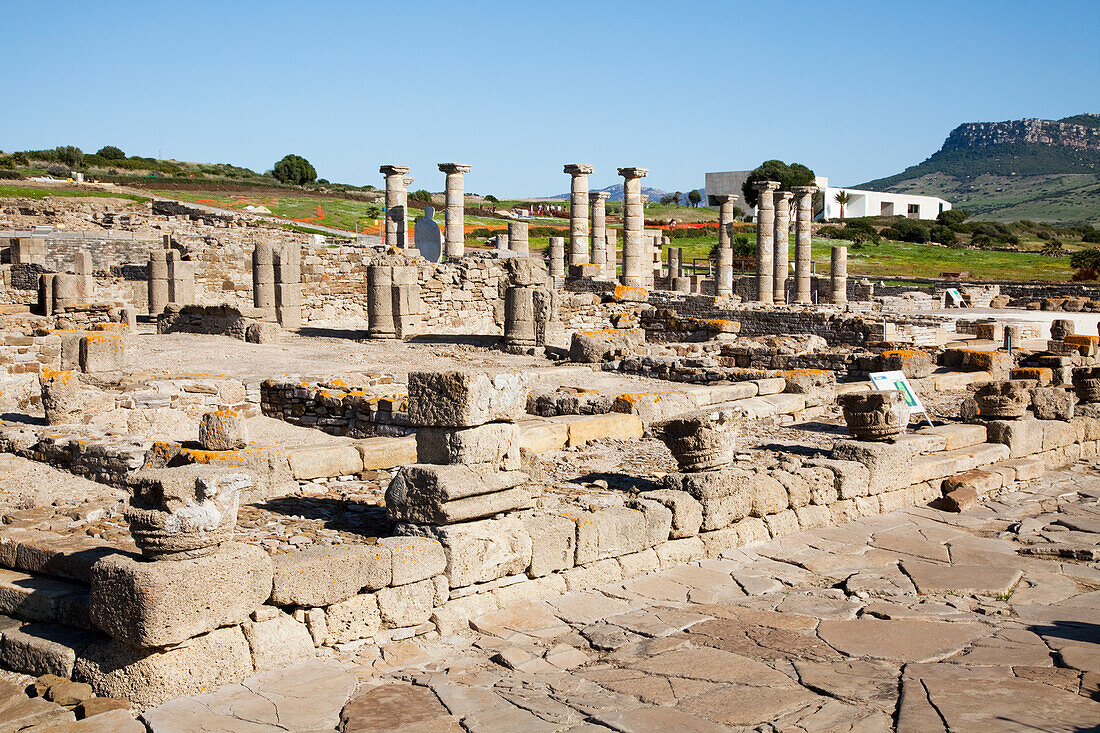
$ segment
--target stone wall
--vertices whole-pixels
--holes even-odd
[[[392,378],[380,375],[374,378],[364,377],[360,385],[348,385],[340,381],[320,382],[289,382],[266,379],[260,387],[262,414],[294,424],[317,429],[330,434],[355,438],[406,435],[411,433],[407,412],[407,388],[403,385],[394,384]]]

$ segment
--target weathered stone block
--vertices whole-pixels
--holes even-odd
[[[101,373],[120,372],[125,369],[125,353],[123,337],[119,334],[99,332],[93,332],[84,336],[80,343],[80,365],[83,372],[88,373]]]
[[[418,625],[425,622],[430,618],[434,604],[435,588],[431,578],[401,586],[382,588],[376,594],[377,602],[382,621],[383,628],[399,628]]]
[[[803,476],[783,470],[776,470],[769,472],[770,476],[780,483],[786,491],[790,504],[794,508],[805,506],[811,502],[811,492],[809,483]]]
[[[654,548],[660,561],[662,568],[674,567],[698,560],[706,556],[706,548],[700,536],[671,540]]]
[[[392,577],[388,584],[394,586],[400,586],[432,578],[444,572],[446,565],[446,555],[440,542],[423,537],[387,537],[378,539],[378,547],[388,550],[392,558]]]
[[[425,464],[487,464],[496,470],[515,471],[521,468],[519,433],[517,426],[511,423],[490,423],[470,428],[448,428],[422,427],[416,432],[417,462]]]
[[[330,646],[335,644],[373,637],[381,628],[381,617],[376,596],[372,594],[359,594],[341,602],[328,606],[326,610],[326,623],[327,633],[325,645]]]
[[[642,421],[638,416],[616,412],[603,414],[572,417],[566,420],[567,430],[567,443],[568,447],[581,446],[597,440],[608,439],[635,440],[642,437],[644,430]]]
[[[190,560],[142,562],[123,555],[110,555],[96,562],[92,569],[90,600],[90,613],[93,623],[114,638],[139,647],[156,647],[176,644],[218,627],[240,623],[270,596],[273,572],[271,559],[260,547],[226,542],[216,554]]]
[[[786,509],[779,512],[764,516],[763,519],[768,529],[770,535],[773,539],[777,539],[795,534],[800,531],[798,520],[794,510]]]
[[[835,483],[835,474],[827,468],[821,467],[805,466],[795,471],[796,475],[806,481],[809,490],[811,504],[828,506],[839,498]]]
[[[804,531],[811,529],[829,526],[831,518],[828,506],[811,504],[794,508],[800,529]]]
[[[532,540],[532,557],[528,575],[535,578],[572,567],[575,563],[577,540],[577,534],[575,522],[570,518],[554,514],[537,514],[523,518],[524,525]]]
[[[832,454],[834,459],[842,461],[854,461],[866,466],[868,473],[868,493],[873,495],[885,491],[896,490],[912,483],[912,453],[906,446],[887,443],[874,443],[863,441],[839,440],[834,443]]]
[[[281,668],[314,656],[314,645],[306,624],[300,623],[287,614],[279,612],[275,617],[261,621],[248,621],[242,625],[242,630],[249,646],[255,671],[260,672]]]
[[[639,497],[628,501],[626,507],[638,510],[644,515],[645,525],[645,531],[644,546],[651,547],[669,540],[673,517],[672,511],[661,503]]]
[[[97,695],[124,698],[137,707],[151,707],[178,697],[206,692],[219,686],[241,681],[253,672],[250,648],[239,625],[215,630],[164,651],[137,648],[115,640],[107,640],[90,645],[77,659],[72,678],[91,684]]]
[[[677,539],[698,535],[703,519],[703,511],[702,504],[688,493],[684,491],[665,489],[660,489],[639,494],[639,498],[658,502],[669,508],[672,512],[672,522],[668,538]]]
[[[747,546],[770,541],[770,536],[768,528],[763,519],[755,517],[747,517],[740,520],[733,525],[737,530],[741,546]]]
[[[1002,444],[1009,447],[1009,458],[1016,458],[1023,457],[1042,450],[1043,442],[1043,422],[1025,417],[1017,420],[991,420],[986,423],[989,442]]]
[[[656,571],[660,568],[660,560],[654,549],[648,548],[640,552],[621,556],[616,559],[621,567],[624,578],[632,578]]]
[[[357,449],[351,445],[331,445],[297,449],[290,452],[287,457],[294,478],[298,480],[306,480],[358,474],[363,471],[362,457]]]
[[[493,421],[515,421],[525,415],[528,389],[527,375],[517,372],[489,375],[458,371],[441,372],[414,372],[409,375],[409,419],[411,424],[418,427],[472,427]]]
[[[35,676],[51,674],[67,678],[71,676],[77,656],[93,641],[94,637],[84,632],[66,627],[43,623],[32,623],[24,626],[15,625],[3,630],[3,637],[0,641],[0,661],[5,669]]]
[[[592,514],[592,520],[595,524],[597,548],[597,559],[609,558],[640,551],[646,547],[647,524],[645,514],[635,509],[622,507],[603,509]]]
[[[271,603],[276,605],[305,607],[326,606],[349,598],[365,590],[374,590],[390,585],[392,561],[389,547],[380,544],[343,547],[316,547],[273,557],[274,575]]]
[[[483,518],[504,512],[532,507],[531,491],[523,485],[527,480],[527,475],[520,471],[496,471],[488,466],[413,464],[403,467],[391,481],[386,493],[387,512],[394,521],[438,524],[446,524]]]
[[[782,511],[789,507],[789,497],[783,485],[766,473],[757,473],[752,482],[751,492],[752,496],[752,507],[750,514],[756,517],[760,517]]]
[[[248,433],[242,414],[234,410],[220,410],[204,414],[199,424],[199,442],[206,450],[217,451],[225,451],[241,449],[248,445]]]
[[[869,489],[870,471],[862,463],[855,461],[828,459],[813,459],[805,462],[807,467],[817,467],[829,469],[834,474],[834,486],[841,500],[867,495]]]
[[[708,531],[723,528],[748,515],[752,508],[753,500],[752,488],[756,473],[735,469],[682,474],[668,474],[662,480],[662,489],[685,491],[701,503],[703,511],[702,531]]]
[[[503,517],[498,519],[477,521],[438,527],[407,524],[397,525],[397,534],[428,537],[440,541],[447,558],[446,574],[452,589],[525,572],[530,564],[532,553],[532,541],[521,520],[515,517]]]

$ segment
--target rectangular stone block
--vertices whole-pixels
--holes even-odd
[[[480,426],[469,428],[447,428],[425,427],[418,429],[415,437],[417,448],[417,462],[429,464],[485,464],[495,470],[518,471],[521,467],[519,428],[513,423],[488,423]]]
[[[0,663],[5,669],[35,676],[51,674],[67,678],[71,677],[77,656],[93,641],[93,637],[84,632],[58,625],[43,623],[32,623],[21,627],[17,625],[3,630],[3,636],[0,640]]]
[[[326,606],[344,600],[365,590],[375,590],[390,584],[392,575],[392,560],[389,548],[381,544],[344,547],[317,547],[275,556],[273,560],[274,576],[270,601],[273,605],[308,607]]]
[[[845,461],[855,461],[865,466],[868,471],[868,494],[873,494],[895,490],[910,485],[913,481],[912,454],[906,447],[888,443],[851,440],[839,440],[834,443],[832,454],[834,459]]]
[[[800,529],[807,530],[829,526],[831,519],[829,508],[826,506],[811,504],[794,509]]]
[[[645,515],[636,509],[624,508],[610,508],[594,512],[591,517],[595,525],[597,548],[597,559],[600,560],[640,551],[646,547],[646,537],[647,527]]]
[[[1065,447],[1074,444],[1077,439],[1077,428],[1070,423],[1059,420],[1041,420],[1043,439],[1042,450],[1047,451]]]
[[[657,571],[660,567],[659,557],[653,548],[648,548],[640,552],[633,553],[616,558],[622,570],[624,579],[634,578],[648,573]]]
[[[1002,444],[1009,447],[1009,457],[1014,458],[1023,457],[1042,450],[1043,442],[1043,429],[1040,421],[1027,417],[1014,420],[991,420],[986,422],[989,442]]]
[[[381,617],[376,596],[368,593],[355,595],[350,598],[327,607],[325,612],[327,635],[325,641],[326,646],[353,641],[372,638],[381,630]]]
[[[298,480],[309,480],[317,478],[327,478],[358,474],[364,470],[362,457],[358,449],[351,445],[331,445],[296,449],[289,452],[287,458],[294,478]]]
[[[253,673],[250,648],[239,625],[218,629],[166,650],[142,649],[112,639],[92,644],[76,659],[72,679],[89,683],[98,696],[126,698],[137,708],[153,707],[174,698],[207,692],[222,685],[239,682]]]
[[[33,575],[11,570],[0,569],[0,614],[30,621],[39,621],[65,624],[71,626],[86,627],[90,625],[87,612],[88,598],[86,587],[53,578]]]
[[[662,489],[639,493],[639,498],[658,502],[669,508],[672,512],[672,521],[669,536],[672,540],[698,535],[703,519],[703,508],[701,503],[687,492],[678,490]]]
[[[409,376],[409,421],[415,427],[472,427],[495,421],[515,422],[526,413],[528,382],[526,374],[514,372],[491,375],[459,371],[441,372],[412,372]]]
[[[749,514],[753,505],[753,489],[756,473],[736,469],[723,469],[715,471],[667,474],[662,480],[662,488],[686,492],[701,503],[703,514],[701,531],[709,531],[723,528]]]
[[[483,520],[439,527],[409,524],[398,525],[394,530],[401,535],[422,536],[437,540],[443,547],[447,561],[446,572],[451,589],[489,581],[505,576],[526,572],[532,558],[532,541],[520,518],[506,516],[498,519]]]
[[[671,540],[654,548],[663,568],[673,567],[686,564],[701,559],[706,556],[706,548],[700,536]]]
[[[521,421],[520,450],[533,454],[540,454],[552,450],[559,450],[567,446],[568,440],[568,425],[562,422]]]
[[[868,495],[870,475],[868,468],[861,463],[855,461],[828,459],[813,459],[805,462],[805,466],[827,468],[834,473],[834,485],[841,500]]]
[[[426,622],[430,618],[434,604],[435,587],[431,578],[401,586],[381,588],[376,595],[383,628],[399,628],[417,625]]]
[[[412,435],[398,438],[384,437],[369,438],[355,441],[354,446],[359,452],[361,458],[364,471],[369,471],[390,469],[417,462],[418,456],[416,437]]]
[[[764,472],[756,473],[751,483],[752,507],[750,514],[756,517],[760,517],[785,510],[789,507],[789,496],[783,485],[777,480]]]
[[[509,511],[529,508],[534,504],[530,489],[526,486],[527,476],[521,471],[496,471],[487,465],[480,466],[419,464],[412,464],[402,468],[391,481],[386,493],[387,512],[394,521],[434,524],[447,524],[478,519]]]
[[[641,438],[644,431],[642,421],[638,416],[616,412],[596,415],[570,417],[566,423],[568,427],[568,447],[581,446],[594,441],[604,439],[636,440]]]
[[[94,624],[114,638],[137,647],[160,647],[178,643],[221,626],[239,624],[271,595],[273,572],[272,562],[267,553],[257,546],[226,542],[216,554],[190,560],[144,562],[122,555],[111,555],[100,560],[93,566],[90,596],[90,615]]]
[[[567,570],[562,573],[567,589],[570,593],[582,592],[607,583],[616,582],[623,580],[622,568],[616,559],[609,558],[581,566],[577,566]]]
[[[528,573],[533,579],[573,567],[575,563],[577,538],[576,525],[572,519],[555,514],[537,514],[523,518],[524,525],[532,540],[532,558]]]
[[[405,585],[434,577],[444,572],[446,567],[446,556],[441,543],[428,538],[403,536],[379,538],[378,546],[388,551],[392,561],[392,576],[389,584],[393,586]]]
[[[118,333],[87,333],[80,341],[80,369],[86,373],[96,373],[119,372],[125,370],[126,366],[125,357],[125,349],[123,337]]]
[[[983,443],[987,441],[987,432],[986,425],[980,424],[947,424],[931,427],[920,428],[919,435],[933,435],[941,437],[947,442],[943,450],[953,450]]]
[[[275,612],[274,616],[262,621],[247,621],[241,627],[249,646],[255,671],[260,672],[282,668],[313,657],[315,653],[313,641],[306,624],[297,621],[287,613]]]
[[[800,531],[798,520],[794,510],[787,509],[782,511],[764,516],[763,519],[770,535],[774,539],[778,539],[795,534]]]
[[[703,542],[706,558],[716,558],[722,555],[723,553],[741,546],[740,534],[734,525],[726,528],[707,532],[701,532],[698,536]]]

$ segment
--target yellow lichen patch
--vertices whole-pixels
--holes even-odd
[[[928,355],[924,351],[916,349],[895,349],[882,352],[881,356],[888,358],[895,358],[900,359],[903,363],[907,363],[916,358],[921,358]]]
[[[621,302],[626,301],[634,301],[641,302],[648,299],[648,290],[642,287],[619,285],[613,290],[613,298],[617,301]]]
[[[1100,341],[1100,336],[1096,336],[1080,334],[1072,334],[1064,337],[1063,342],[1067,345],[1076,347],[1082,355],[1087,356],[1095,352]]]
[[[1051,368],[1037,367],[1021,367],[1010,370],[1010,376],[1012,379],[1025,380],[1034,380],[1039,382],[1041,386],[1049,385],[1053,378],[1053,371]]]
[[[42,381],[53,381],[63,383],[68,383],[72,381],[74,377],[74,372],[69,370],[56,370],[48,368],[43,368],[41,373]]]

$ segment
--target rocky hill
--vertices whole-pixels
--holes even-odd
[[[1061,224],[1099,223],[1100,219],[1100,114],[1082,114],[1056,121],[1029,119],[990,123],[968,123],[960,125],[950,133],[940,150],[921,163],[895,175],[861,184],[859,188],[940,196],[965,209],[978,218],[1002,221],[1025,219]]]

